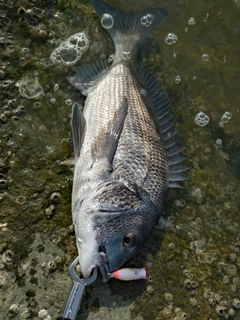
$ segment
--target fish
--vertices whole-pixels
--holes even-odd
[[[109,274],[117,270],[142,248],[152,230],[161,217],[168,187],[181,188],[181,181],[186,180],[184,158],[170,112],[170,101],[164,89],[159,87],[157,81],[139,60],[139,51],[144,42],[168,14],[166,9],[159,7],[129,12],[125,12],[99,0],[91,0],[92,4],[103,28],[108,31],[115,45],[115,53],[110,67],[105,59],[101,59],[89,65],[78,67],[74,75],[68,78],[69,82],[86,96],[83,112],[79,109],[77,104],[73,104],[71,122],[75,162],[72,195],[72,218],[75,230],[79,259],[82,275],[86,278],[90,276],[93,268],[98,267],[105,282],[110,280]]]

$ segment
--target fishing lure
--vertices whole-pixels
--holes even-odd
[[[119,280],[125,281],[138,280],[142,279],[146,280],[147,277],[145,268],[124,268],[115,271],[111,273],[107,273],[110,278],[115,278]]]

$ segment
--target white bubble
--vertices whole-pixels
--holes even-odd
[[[209,60],[209,55],[207,54],[203,54],[202,56],[202,60],[206,62]]]
[[[114,19],[113,18],[110,14],[106,13],[102,15],[101,22],[102,26],[106,29],[111,29],[114,23]]]
[[[188,32],[188,28],[185,28],[185,32]]]
[[[49,102],[53,104],[57,101],[56,100],[55,98],[52,98],[48,101],[51,101]]]
[[[220,146],[222,145],[222,138],[221,140],[220,138],[216,140],[216,144]]]
[[[57,83],[55,83],[54,88],[55,93],[57,90],[58,92],[59,86],[59,84]]]
[[[206,13],[206,16],[204,18],[204,22],[206,22],[209,16],[209,13]]]
[[[43,318],[47,317],[48,313],[46,309],[41,309],[38,313],[38,317],[41,319],[45,319]]]
[[[228,123],[231,118],[232,118],[232,114],[230,112],[226,111],[222,117],[221,120],[221,122],[226,123]]]
[[[177,75],[174,80],[175,84],[179,84],[181,81],[181,77],[178,75]]]
[[[173,33],[168,33],[168,34],[165,39],[164,42],[169,45],[171,45],[177,42],[178,38],[177,35],[176,35]]]
[[[144,16],[141,18],[141,25],[145,27],[150,27],[154,20],[154,18],[152,14],[148,14]]]
[[[125,60],[129,60],[131,57],[130,52],[125,51],[121,51],[121,53],[120,54],[122,59]]]
[[[114,54],[111,54],[108,59],[108,63],[110,63],[114,60],[115,56]]]
[[[74,104],[73,103],[71,99],[66,99],[65,102],[65,104],[70,105]]]
[[[81,32],[73,35],[68,38],[67,40],[60,44],[60,46],[54,50],[51,54],[50,59],[53,63],[58,63],[66,65],[71,66],[77,63],[80,59],[83,53],[87,50],[89,46],[89,42],[87,38],[85,33]]]
[[[205,113],[201,111],[202,112],[200,112],[196,115],[194,120],[195,124],[196,124],[202,127],[207,125],[208,124],[210,120],[209,116],[205,114]]]
[[[195,19],[196,18],[192,17],[188,20],[188,24],[190,25],[194,25],[196,22],[195,23]]]
[[[224,127],[224,122],[221,121],[219,124],[220,127]]]

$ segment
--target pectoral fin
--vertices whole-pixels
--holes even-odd
[[[74,103],[72,107],[72,115],[71,124],[72,130],[73,142],[75,158],[78,158],[80,154],[81,147],[84,139],[85,131],[85,124],[86,122],[84,117],[82,113],[79,109],[76,103]]]
[[[92,149],[92,156],[94,160],[101,158],[107,159],[110,168],[112,168],[112,164],[114,156],[116,152],[118,144],[124,124],[125,118],[126,117],[128,108],[127,100],[125,97],[122,104],[118,109],[114,115],[113,119],[108,123],[108,128],[104,130],[95,144],[93,144]]]
[[[113,122],[109,124],[107,135],[105,142],[104,151],[107,158],[111,165],[116,151],[121,134],[124,124],[125,118],[127,114],[128,108],[127,99],[125,98],[123,102],[121,107],[119,107],[119,108],[115,114],[113,120]]]

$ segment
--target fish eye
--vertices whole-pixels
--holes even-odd
[[[129,233],[125,235],[122,240],[123,244],[126,248],[130,248],[131,247],[135,244],[136,237],[133,233]]]

